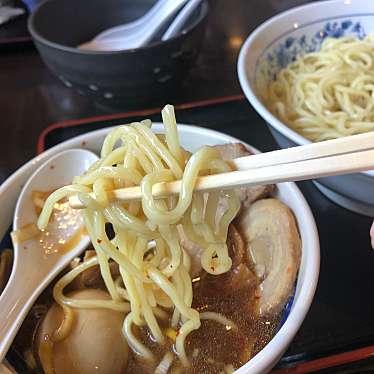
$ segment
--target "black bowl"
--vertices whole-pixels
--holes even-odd
[[[51,71],[66,85],[81,94],[108,105],[125,105],[136,106],[149,101],[156,102],[165,99],[171,99],[170,94],[185,77],[196,59],[204,36],[206,18],[208,11],[208,2],[204,0],[196,13],[192,15],[181,33],[175,37],[165,42],[155,41],[144,47],[130,50],[107,52],[79,50],[76,46],[91,39],[104,29],[131,21],[143,15],[155,1],[137,0],[47,0],[38,6],[30,16],[28,26],[30,32],[42,58]]]

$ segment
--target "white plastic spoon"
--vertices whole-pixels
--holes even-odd
[[[31,239],[24,243],[14,243],[14,262],[12,272],[8,283],[0,297],[0,362],[2,361],[23,321],[36,299],[47,286],[69,263],[72,259],[80,254],[89,244],[88,236],[83,235],[74,247],[65,252],[61,252],[46,254],[39,242],[39,238]],[[98,158],[95,154],[87,150],[74,149],[64,151],[52,157],[37,169],[22,189],[15,209],[13,229],[17,230],[30,223],[36,223],[37,217],[32,199],[32,191],[49,191],[70,183],[75,175],[80,175],[88,169]]]
[[[133,49],[144,45],[154,37],[167,20],[175,14],[188,0],[159,0],[146,15],[131,23],[110,28],[100,33],[92,40],[86,43],[81,44],[78,48],[89,50],[99,50],[103,51],[118,50]]]
[[[119,38],[123,36],[127,36],[129,32],[137,32],[141,31],[145,28],[150,26],[150,24],[156,21],[161,17],[163,18],[169,16],[169,17],[176,13],[188,0],[159,0],[147,13],[138,19],[132,22],[126,24],[113,27],[102,32],[97,35],[93,40],[98,41],[113,39]]]

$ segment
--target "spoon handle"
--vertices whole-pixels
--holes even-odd
[[[107,41],[112,39],[116,39],[124,37],[128,37],[128,33],[134,33],[137,37],[140,31],[142,33],[147,32],[149,33],[148,29],[151,28],[153,29],[155,24],[164,23],[159,21],[165,17],[167,19],[181,8],[188,0],[159,0],[147,13],[137,20],[134,21],[129,24],[127,24],[116,26],[103,31],[94,38],[94,42],[103,41]]]
[[[0,362],[3,360],[14,338],[29,310],[40,293],[39,288],[39,280],[41,275],[42,269],[22,269],[18,262],[16,262],[8,283],[0,297],[0,308],[2,317],[0,320]]]
[[[167,40],[173,37],[179,33],[185,24],[188,19],[191,15],[198,7],[201,4],[202,0],[189,0],[188,2],[178,14],[165,32],[162,37],[163,41]]]

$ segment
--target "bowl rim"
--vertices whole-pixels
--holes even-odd
[[[151,50],[162,45],[167,45],[172,43],[176,40],[190,33],[198,27],[207,17],[209,10],[209,5],[207,0],[203,0],[200,6],[199,16],[193,21],[189,27],[176,35],[165,41],[159,40],[156,41],[141,47],[124,50],[108,51],[99,51],[80,49],[76,47],[72,47],[51,41],[40,34],[40,33],[35,26],[35,19],[40,11],[45,5],[56,0],[45,0],[38,4],[28,18],[27,27],[33,39],[43,44],[60,51],[67,52],[79,55],[94,56],[108,56],[115,55],[132,54],[140,51]]]
[[[318,282],[320,263],[320,246],[317,228],[312,212],[305,198],[294,182],[286,182],[278,186],[295,201],[302,212],[302,221],[300,212],[296,215],[299,226],[305,227],[307,241],[303,241],[302,250],[302,263],[304,263],[303,274],[299,272],[297,283],[302,282],[298,288],[290,313],[282,326],[266,346],[247,363],[236,370],[234,374],[243,374],[248,372],[261,374],[270,369],[281,356],[291,342],[304,320],[312,302]],[[91,149],[82,146],[84,140],[88,144],[94,140],[101,139],[115,126],[88,132],[64,141],[47,150],[30,160],[9,177],[0,187],[0,200],[15,184],[19,184],[21,178],[29,175],[44,162],[58,153],[66,149],[76,148]],[[221,132],[197,126],[177,124],[181,132],[212,137],[216,142],[219,138],[223,143],[236,142],[241,142],[256,152],[255,148],[236,138]],[[162,123],[155,122],[152,127],[157,131],[161,130]]]
[[[344,4],[345,6],[354,5],[355,3],[347,2],[350,0],[326,0],[322,2],[315,2],[297,6],[282,12],[266,20],[251,32],[243,44],[239,53],[237,65],[238,78],[242,89],[248,101],[266,122],[272,127],[290,140],[299,145],[304,145],[313,143],[313,142],[299,134],[286,125],[270,112],[257,96],[246,74],[246,59],[253,43],[256,38],[270,28],[273,23],[278,22],[296,13],[308,10],[309,12],[313,9],[333,4]],[[365,175],[374,178],[374,170],[370,170],[357,173]]]

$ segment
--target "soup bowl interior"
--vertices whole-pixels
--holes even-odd
[[[289,303],[290,309],[286,314],[286,318],[276,335],[272,339],[261,351],[242,367],[238,369],[235,373],[263,373],[268,371],[274,366],[285,351],[295,335],[306,315],[312,302],[319,275],[319,241],[316,226],[310,208],[300,191],[294,183],[283,183],[276,188],[275,196],[288,205],[295,215],[302,241],[302,254],[300,267],[292,303]],[[0,202],[4,219],[0,224],[0,233],[3,237],[11,223],[19,189],[36,169],[42,163],[55,154],[64,150],[74,148],[81,148],[84,143],[86,148],[98,153],[105,137],[111,129],[109,128],[85,134],[59,144],[30,161],[13,174],[0,188]],[[233,142],[240,142],[240,140],[216,131],[185,125],[179,125],[180,137],[182,146],[191,151],[195,151],[203,145],[212,145]],[[163,128],[161,124],[154,124],[153,128],[157,133],[161,133]],[[259,152],[248,144],[248,149],[253,152]]]

